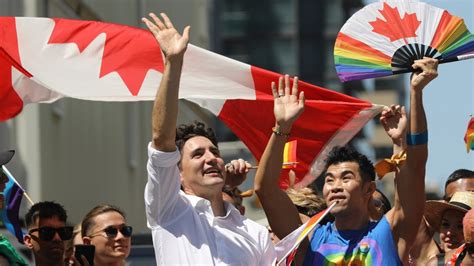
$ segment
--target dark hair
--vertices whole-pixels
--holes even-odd
[[[33,205],[28,211],[25,215],[25,219],[26,227],[29,228],[35,223],[38,218],[44,219],[56,217],[62,222],[66,223],[67,219],[67,215],[66,211],[63,206],[55,202],[47,201],[39,202]]]
[[[99,215],[104,213],[111,212],[115,212],[119,213],[122,217],[126,217],[123,211],[118,208],[118,207],[111,205],[106,204],[102,204],[95,207],[86,214],[81,223],[81,232],[82,236],[87,236],[90,234],[90,230],[95,224],[94,218]]]
[[[361,177],[362,177],[363,181],[375,181],[375,172],[374,167],[371,161],[364,155],[349,147],[341,147],[337,146],[332,149],[328,155],[327,159],[325,161],[326,163],[324,172],[326,172],[329,166],[346,162],[354,162],[358,164]]]
[[[214,132],[212,128],[206,128],[206,125],[203,123],[195,120],[193,124],[180,124],[176,130],[176,135],[175,142],[178,149],[181,152],[184,145],[186,141],[193,137],[198,136],[202,136],[207,138],[218,148],[217,139]]]
[[[377,188],[376,187],[376,191],[381,195],[381,199],[380,199],[382,204],[384,208],[384,214],[385,214],[391,209],[391,205],[389,200],[383,192]]]
[[[445,190],[449,184],[456,181],[460,179],[469,178],[474,178],[474,171],[469,170],[465,169],[457,169],[459,170],[455,170],[454,172],[450,174],[446,181],[445,186]]]

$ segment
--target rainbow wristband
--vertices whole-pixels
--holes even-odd
[[[413,146],[418,145],[423,145],[428,143],[428,131],[425,131],[425,132],[417,134],[407,134],[407,145]]]

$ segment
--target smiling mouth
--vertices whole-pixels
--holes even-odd
[[[215,175],[222,176],[221,170],[220,172],[218,169],[213,168],[211,169],[206,170],[202,173],[205,175]]]

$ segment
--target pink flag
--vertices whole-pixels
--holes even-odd
[[[19,113],[25,104],[36,102],[51,102],[63,97],[97,101],[130,101],[153,100],[163,72],[163,59],[158,45],[151,33],[142,29],[102,22],[44,18],[4,17],[0,19],[0,107],[0,121],[10,119]],[[278,79],[279,74],[236,61],[189,44],[185,57],[179,97],[196,103],[212,112],[228,125],[231,130],[244,142],[258,160],[262,154],[274,124],[273,105],[270,83]],[[297,159],[299,163],[295,170],[298,178],[296,182],[303,181],[302,185],[310,183],[321,169],[322,158],[333,146],[346,144],[361,128],[369,120],[381,111],[382,107],[300,81],[300,88],[305,91],[307,101],[304,113],[295,124],[291,133],[291,139],[298,139]],[[287,181],[283,180],[281,185],[286,187]]]

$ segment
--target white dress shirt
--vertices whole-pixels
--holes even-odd
[[[237,209],[229,203],[225,202],[226,215],[222,217],[215,217],[208,200],[195,196],[188,195],[180,190],[180,176],[177,164],[180,158],[179,150],[172,152],[162,152],[153,148],[150,143],[148,147],[148,154],[149,158],[147,166],[148,180],[145,190],[145,206],[148,226],[152,231],[153,240],[157,265],[274,265],[276,258],[274,248],[266,228],[241,215]]]

